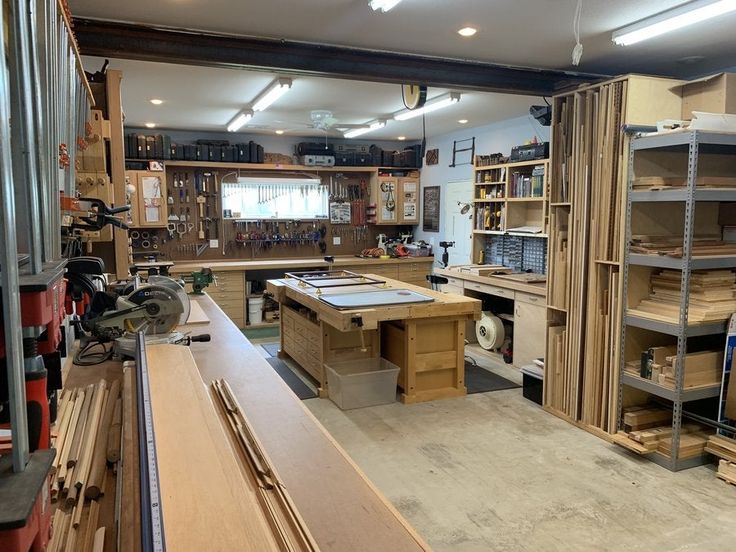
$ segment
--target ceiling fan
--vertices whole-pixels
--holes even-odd
[[[321,109],[309,111],[310,121],[304,122],[274,121],[277,123],[284,123],[284,125],[292,125],[292,128],[281,129],[285,133],[303,132],[308,129],[316,130],[322,132],[325,136],[330,135],[341,135],[344,130],[359,128],[364,128],[368,125],[360,124],[351,124],[341,123],[338,119],[334,117],[332,111]]]

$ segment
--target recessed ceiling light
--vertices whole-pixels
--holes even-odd
[[[463,125],[468,123],[469,121],[466,119],[460,119],[462,120],[458,120],[459,125],[460,124],[464,124]]]
[[[406,137],[404,136],[400,136],[397,138],[399,141],[403,141],[406,140]]]
[[[274,132],[278,135],[283,135],[285,131],[280,129],[278,130],[277,130]]]
[[[154,105],[161,105],[163,102],[163,100],[156,98],[152,98],[151,100],[150,98],[150,103],[152,103]]]
[[[457,31],[461,36],[466,37],[470,37],[476,34],[477,33],[477,29],[472,27],[464,27]]]
[[[152,122],[148,122],[144,124],[148,128],[155,128],[156,126],[156,124]]]

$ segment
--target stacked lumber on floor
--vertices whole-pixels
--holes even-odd
[[[736,463],[730,462],[723,459],[719,461],[717,477],[728,483],[732,485],[736,485]]]
[[[98,501],[104,494],[108,470],[108,449],[119,449],[119,432],[115,443],[115,433],[109,429],[120,422],[115,417],[119,405],[120,383],[116,379],[109,387],[104,379],[87,387],[66,390],[61,394],[55,430],[56,437],[53,446],[56,450],[56,455],[52,468],[51,501],[57,505],[53,518],[54,533],[48,549],[54,552],[84,550],[97,550],[93,545],[100,539],[104,541],[104,528],[97,528],[100,506]]]
[[[626,408],[624,412],[624,419],[625,431],[618,431],[616,442],[640,454],[647,454],[658,452],[666,456],[672,456],[672,414],[671,410],[655,406],[644,405]],[[711,430],[699,424],[682,424],[678,454],[678,458],[690,458],[704,454],[710,436]]]
[[[732,463],[736,463],[736,439],[731,439],[721,435],[717,434],[710,437],[705,450],[709,453],[722,459]]]
[[[728,319],[732,313],[736,311],[736,274],[729,270],[704,270],[692,272],[690,278],[688,321],[692,323],[714,322]],[[629,314],[677,324],[679,320],[682,272],[675,270],[664,270],[659,273],[653,273],[650,279],[651,291],[649,298],[642,300],[634,309],[630,309]]]
[[[687,177],[683,176],[670,177],[652,176],[636,178],[633,183],[634,190],[660,190],[674,188],[681,188],[687,186]],[[736,188],[736,177],[714,176],[701,176],[696,179],[696,186],[703,188]]]

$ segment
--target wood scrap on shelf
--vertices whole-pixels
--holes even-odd
[[[637,234],[632,236],[630,246],[630,253],[675,257],[680,259],[683,255],[683,241],[682,236],[654,235]],[[716,255],[736,255],[736,244],[722,241],[719,234],[698,234],[693,236],[693,242],[691,252],[692,257],[698,257]]]
[[[727,320],[736,309],[736,274],[729,270],[701,270],[691,272],[690,281],[688,323],[701,323]],[[675,324],[679,323],[682,272],[675,270],[664,270],[658,273],[653,273],[650,279],[651,292],[648,298],[644,299],[635,307],[629,310],[629,314]]]
[[[640,405],[638,406],[632,406],[624,409],[623,416],[624,425],[627,432],[643,430],[668,424],[672,422],[672,411],[655,405]]]
[[[705,453],[705,449],[708,441],[708,434],[705,432],[700,432],[696,433],[681,434],[678,450],[678,459],[686,459],[701,456]],[[672,436],[660,439],[657,451],[671,458],[673,452],[672,445]]]
[[[687,177],[673,177],[647,176],[636,178],[633,183],[633,189],[638,191],[645,190],[663,190],[675,188],[682,188],[687,186]],[[736,177],[716,176],[699,176],[696,180],[696,186],[702,188],[736,188]]]
[[[675,378],[677,363],[677,351],[676,346],[652,347],[647,351],[642,352],[640,359],[626,362],[624,370],[631,375],[648,380],[670,389],[675,390]],[[683,389],[688,390],[703,387],[721,386],[723,355],[723,351],[702,351],[685,354]]]

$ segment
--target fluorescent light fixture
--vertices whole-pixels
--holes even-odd
[[[678,7],[658,14],[613,32],[612,39],[617,45],[627,46],[671,32],[736,10],[736,0],[697,0]]]
[[[477,29],[472,27],[466,27],[462,28],[457,31],[461,36],[466,37],[470,37],[474,36],[477,32]]]
[[[152,122],[148,122],[144,124],[148,128],[155,128],[156,126],[156,124]]]
[[[288,91],[292,86],[292,79],[288,78],[279,78],[274,81],[257,97],[252,106],[252,110],[256,112],[265,110]]]
[[[427,102],[422,108],[411,110],[405,109],[394,114],[394,119],[402,121],[414,118],[449,106],[458,103],[461,98],[461,94],[456,92],[451,92],[437,97]]]
[[[351,130],[344,133],[344,138],[354,138],[365,134],[372,131],[382,128],[386,126],[386,120],[378,120],[362,128],[356,128]]]
[[[469,121],[466,119],[461,119],[457,121],[459,122],[457,123],[464,125],[468,123]]]
[[[389,11],[402,1],[400,0],[370,0],[369,4],[371,8],[375,11],[380,10],[385,13]]]
[[[243,110],[230,121],[227,126],[227,132],[236,132],[246,124],[253,116],[253,112],[250,110]]]
[[[150,103],[154,105],[161,105],[163,102],[163,100],[155,98],[151,98],[153,99],[150,99]]]

